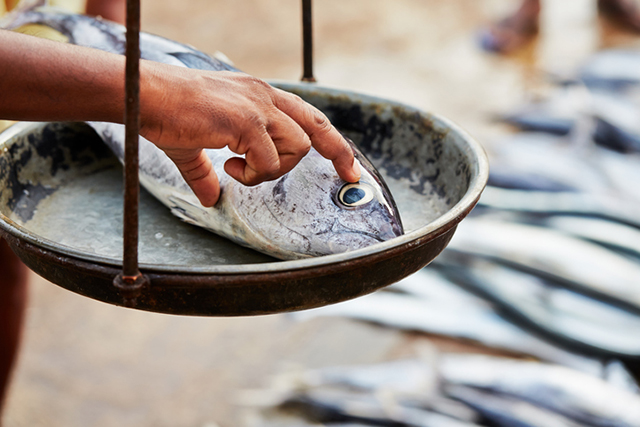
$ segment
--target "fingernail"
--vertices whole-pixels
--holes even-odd
[[[359,165],[359,163],[354,157],[353,168],[353,172],[356,179],[357,180],[359,180],[361,175],[361,169]]]

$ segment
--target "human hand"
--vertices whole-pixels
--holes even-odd
[[[220,188],[217,176],[203,148],[219,149],[226,146],[235,153],[246,156],[230,158],[225,164],[225,171],[236,180],[249,186],[277,178],[290,171],[307,153],[312,145],[322,156],[332,161],[339,176],[347,182],[357,182],[360,177],[360,170],[350,146],[332,125],[324,114],[297,96],[272,87],[262,80],[237,72],[207,72],[141,61],[141,134],[161,148],[178,167],[184,178],[204,206],[213,206],[219,198]]]

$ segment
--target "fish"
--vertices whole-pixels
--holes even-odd
[[[356,159],[361,166],[362,176],[358,183],[348,183],[339,178],[331,162],[312,149],[293,170],[278,179],[250,187],[244,186],[227,175],[223,168],[224,162],[235,154],[228,149],[206,150],[220,181],[222,192],[219,200],[213,208],[203,207],[185,182],[176,166],[163,152],[150,142],[140,136],[139,148],[141,185],[185,222],[201,227],[238,243],[279,259],[298,259],[347,252],[395,238],[403,234],[402,222],[395,202],[382,177],[361,152],[352,144]],[[28,24],[46,25],[62,33],[72,43],[123,55],[125,47],[125,27],[115,23],[46,7],[19,7],[17,12],[12,13],[0,23],[4,28],[13,29]],[[142,32],[140,38],[141,58],[185,67],[216,71],[223,70],[238,71],[235,67],[180,43]],[[90,124],[123,163],[124,156],[124,125],[91,122]]]
[[[571,367],[590,373],[598,373],[602,371],[602,365],[598,360],[580,355],[558,347],[511,323],[498,314],[492,304],[479,297],[467,292],[443,277],[433,281],[427,279],[433,275],[428,267],[392,286],[399,285],[405,289],[404,294],[396,292],[379,292],[350,301],[329,306],[290,314],[291,318],[302,321],[318,317],[345,317],[375,324],[407,331],[416,331],[468,340],[490,348],[505,350],[516,354],[525,355]],[[414,283],[413,288],[423,288],[421,297],[406,291],[405,281]],[[431,296],[423,295],[430,291]]]
[[[581,193],[568,196],[568,200],[593,198],[595,203],[604,198],[608,199],[604,211],[616,212],[617,207],[637,209],[640,198],[640,190],[635,184],[640,178],[640,155],[636,153],[622,153],[592,144],[581,147],[568,137],[558,137],[532,132],[524,132],[495,141],[496,145],[491,152],[491,168],[488,188],[562,193],[560,199],[566,198],[562,194]],[[580,206],[570,207],[579,213]],[[630,215],[639,217],[637,210]],[[588,202],[582,201],[583,206]],[[552,199],[554,195],[547,195]]]
[[[597,377],[561,366],[530,361],[480,355],[444,354],[440,358],[439,371],[442,379],[446,385],[459,385],[519,399],[562,415],[578,423],[599,427],[640,427],[640,396],[612,385]]]
[[[547,215],[560,214],[567,214],[589,216],[596,218],[602,218],[640,228],[640,204],[637,200],[626,199],[610,194],[575,192],[554,192],[499,188],[494,186],[487,186],[478,203],[480,207],[496,211],[504,211],[521,213]]]
[[[448,396],[462,402],[481,413],[483,417],[497,427],[586,427],[586,425],[572,420],[562,415],[534,405],[522,400],[508,396],[500,395],[469,387],[456,385],[444,387],[444,393]]]
[[[465,305],[473,306],[479,304],[484,305],[477,297],[464,289],[458,286],[450,280],[436,268],[423,268],[417,272],[404,278],[388,287],[383,289],[384,292],[393,292],[416,297],[428,301],[436,301],[440,303],[451,305]]]
[[[426,398],[435,394],[438,382],[437,373],[430,362],[437,356],[429,354],[419,358],[400,359],[375,364],[357,365],[333,366],[307,370],[296,378],[296,384],[302,383],[306,388],[333,387],[338,387],[361,392],[374,392],[384,390],[385,394],[400,398]]]
[[[284,401],[279,407],[282,411],[299,413],[309,420],[326,423],[345,422],[359,422],[367,425],[397,427],[471,427],[478,426],[478,424],[456,419],[452,417],[420,408],[400,405],[392,401],[385,401],[385,396],[377,396],[366,393],[360,393],[337,389],[313,389],[297,393]]]
[[[638,119],[640,118],[640,105],[632,99],[627,99],[623,97],[614,95],[595,92],[591,94],[592,99],[589,110],[595,121],[595,128],[593,132],[593,138],[594,142],[604,147],[623,153],[636,153],[640,152],[640,124]]]
[[[551,281],[474,256],[455,256],[452,252],[443,257],[439,257],[437,267],[448,277],[473,292],[497,305],[500,313],[510,320],[526,329],[570,350],[598,358],[640,358],[640,337],[637,332],[640,328],[640,317],[619,308],[598,300],[561,287]]]
[[[488,181],[488,185],[499,188],[527,190],[532,191],[557,192],[576,192],[576,188],[566,184],[541,175],[537,172],[528,173],[521,170],[514,172],[509,170],[505,170],[498,167],[490,172]]]
[[[499,120],[524,131],[561,136],[568,136],[589,139],[601,146],[620,152],[627,153],[640,151],[640,101],[635,93],[625,95],[600,89],[590,90],[582,85],[577,84],[556,88],[547,98],[529,103],[507,114],[500,115]]]
[[[603,300],[636,313],[640,313],[640,284],[636,281],[640,274],[640,264],[600,246],[544,227],[522,224],[483,217],[467,219],[458,229],[447,249],[483,257],[550,279],[563,286]]]
[[[639,424],[627,424],[637,413],[640,408],[624,408],[628,404],[635,404],[640,398],[632,389],[620,388],[605,381],[597,376],[557,365],[529,360],[474,354],[445,353],[431,347],[429,354],[422,352],[420,356],[362,365],[343,365],[301,370],[297,368],[282,371],[270,381],[271,387],[245,395],[243,406],[277,409],[262,412],[289,416],[298,416],[307,420],[330,425],[352,422],[367,425],[408,427],[431,426],[456,427],[482,425],[513,427],[569,427],[596,426],[631,427]],[[597,399],[621,399],[616,407],[609,408]],[[597,403],[590,411],[591,402]]]
[[[534,132],[523,132],[497,140],[495,147],[491,151],[491,167],[489,179],[489,185],[495,187],[518,189],[533,191],[560,192],[594,192],[603,193],[611,190],[606,174],[594,165],[595,163],[589,154],[574,145],[570,138],[553,136]]]
[[[613,250],[640,258],[640,231],[638,228],[606,219],[575,215],[565,214],[557,214],[538,219],[538,224],[552,229],[561,231],[567,234],[584,239],[591,242],[596,243]]]
[[[421,408],[470,423],[477,423],[480,417],[477,412],[460,403],[441,395],[439,391],[439,380],[435,364],[438,354],[437,350],[428,351],[422,351],[421,357],[393,360],[374,364],[333,366],[307,370],[297,375],[294,383],[307,389],[337,388],[377,396],[382,396],[398,405]]]
[[[593,166],[597,168],[602,173],[609,184],[610,190],[606,193],[622,200],[617,204],[621,205],[625,201],[636,202],[640,201],[640,189],[636,184],[640,178],[640,153],[624,153],[624,154],[603,148],[599,148],[592,151],[592,156],[596,161]]]
[[[587,87],[594,89],[603,89],[612,92],[623,92],[631,87],[640,84],[640,53],[636,50],[619,48],[621,49],[609,49],[601,51],[589,57],[580,68],[579,73],[579,80],[584,83]]]
[[[549,96],[541,100],[532,101],[521,107],[516,108],[508,113],[499,115],[498,120],[514,126],[521,130],[545,133],[560,136],[564,136],[571,133],[580,115],[580,111],[584,106],[586,94],[583,86],[575,84],[562,86],[553,91]]]
[[[538,132],[561,136],[567,136],[571,131],[575,123],[574,119],[554,115],[545,111],[541,108],[530,107],[526,110],[512,113],[501,116],[500,120],[516,127],[520,130]]]
[[[632,371],[637,372],[637,368],[634,368],[635,363],[631,361],[622,362],[621,360],[613,359],[604,364],[604,369],[602,373],[601,378],[605,379],[608,383],[613,385],[618,388],[624,389],[634,394],[640,395],[640,385],[637,380],[636,380]]]

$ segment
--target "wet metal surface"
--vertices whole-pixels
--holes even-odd
[[[135,304],[138,309],[177,314],[208,315],[250,315],[312,308],[360,296],[392,283],[428,264],[446,246],[458,223],[474,206],[486,182],[487,162],[479,145],[445,120],[402,105],[375,98],[303,84],[280,84],[283,88],[295,92],[327,113],[332,122],[362,148],[382,173],[396,199],[407,234],[392,240],[347,253],[294,261],[277,261],[180,222],[146,195],[141,200],[141,224],[152,224],[151,228],[143,228],[141,236],[140,269],[150,278],[150,285],[143,289]],[[4,231],[10,235],[8,241],[29,267],[51,281],[80,294],[121,306],[127,297],[110,284],[121,265],[121,229],[118,225],[121,179],[114,179],[119,167],[87,128],[78,124],[24,124],[4,133],[3,180],[5,190],[0,195]],[[204,256],[199,251],[207,246],[212,257]],[[34,193],[43,194],[40,199],[34,198]],[[76,160],[76,153],[85,153]]]

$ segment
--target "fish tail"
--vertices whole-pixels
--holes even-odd
[[[18,14],[34,10],[40,7],[50,6],[50,0],[19,0],[15,6],[15,7],[11,9],[11,13],[16,13]]]
[[[14,9],[15,10],[31,10],[37,8],[37,7],[48,6],[50,2],[49,0],[20,0]]]
[[[16,6],[8,13],[0,19],[0,28],[12,30],[20,27],[24,25],[32,23],[28,13],[40,7],[49,6],[49,0],[20,0]]]
[[[48,0],[20,0],[16,7],[10,12],[0,19],[0,29],[11,30],[43,38],[64,42],[70,42],[70,34],[66,19],[70,12],[62,8],[50,6]]]

